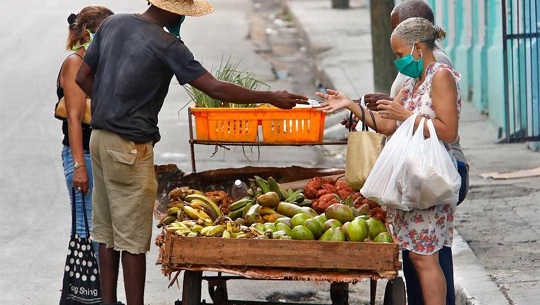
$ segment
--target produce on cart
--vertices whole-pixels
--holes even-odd
[[[392,280],[396,278],[400,267],[399,256],[399,246],[394,242],[386,226],[386,212],[377,204],[367,199],[340,180],[332,177],[319,176],[303,181],[303,187],[287,188],[292,183],[279,183],[274,177],[253,175],[246,181],[249,187],[246,197],[233,201],[226,191],[205,191],[187,186],[180,186],[170,191],[166,216],[157,225],[163,229],[155,242],[160,249],[158,261],[165,275],[184,270],[190,272],[215,271],[239,275],[246,278],[327,281],[334,283],[355,283],[366,278],[371,278],[373,288],[374,281],[382,278]],[[372,303],[374,300],[374,293],[372,288]]]

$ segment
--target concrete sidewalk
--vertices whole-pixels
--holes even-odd
[[[540,154],[528,150],[524,144],[496,144],[498,130],[468,102],[464,101],[460,123],[461,144],[470,163],[470,190],[468,198],[460,207],[456,216],[456,231],[453,247],[457,304],[517,304],[524,305],[540,304],[540,297],[532,291],[540,291],[539,271],[540,210],[535,205],[539,195],[540,177],[532,177],[515,180],[490,180],[482,178],[481,174],[491,172],[505,172],[540,167]],[[285,4],[303,35],[309,49],[317,64],[320,80],[325,88],[334,88],[343,92],[353,99],[374,91],[370,25],[370,13],[363,0],[350,0],[351,9],[331,9],[331,0],[283,0]],[[346,136],[345,128],[338,126],[342,113],[328,117],[326,136],[341,138]],[[333,153],[337,156],[343,156],[343,148],[336,147]]]

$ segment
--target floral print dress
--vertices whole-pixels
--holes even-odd
[[[393,232],[402,249],[406,249],[415,253],[426,255],[432,254],[440,249],[444,246],[452,246],[454,211],[457,204],[439,204],[426,209],[414,209],[410,211],[406,211],[398,209],[389,209],[389,213],[393,220]],[[438,62],[435,62],[428,65],[424,82],[418,87],[417,91],[413,93],[413,91],[416,79],[411,79],[406,82],[401,90],[401,101],[407,109],[428,118],[436,118],[436,114],[434,110],[431,98],[431,84],[434,74],[442,69],[447,69],[451,71],[455,79],[457,85],[461,76],[449,66]],[[456,101],[456,106],[458,109],[458,118],[461,107],[461,100],[459,94],[459,85],[458,87],[458,97]],[[447,149],[451,149],[447,144]]]

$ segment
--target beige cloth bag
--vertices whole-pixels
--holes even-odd
[[[66,120],[68,117],[66,105],[64,96],[57,103],[55,109],[55,118],[62,120]],[[91,99],[87,97],[86,102],[85,110],[83,115],[82,122],[89,125],[90,124],[91,116]]]
[[[374,131],[369,131],[367,126],[365,123],[365,112],[362,106],[362,116],[361,120],[362,124],[362,131],[351,131],[348,136],[346,162],[345,175],[345,179],[346,183],[355,189],[360,189],[364,184],[386,142],[386,138],[384,135],[377,133],[377,128],[373,113],[370,110],[369,112],[374,123]]]

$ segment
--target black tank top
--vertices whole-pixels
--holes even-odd
[[[89,144],[91,132],[91,126],[83,123],[81,125],[82,129],[82,133],[83,147],[84,150],[89,150]],[[65,119],[62,123],[62,130],[64,137],[62,141],[62,145],[70,146],[69,142],[68,129],[68,123]],[[57,88],[56,92],[59,100],[64,96],[64,91],[60,84],[60,71],[57,80]],[[72,55],[76,55],[82,58],[79,54],[75,53],[71,53],[68,57]],[[61,72],[62,66],[60,70]]]

